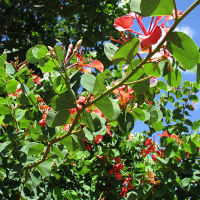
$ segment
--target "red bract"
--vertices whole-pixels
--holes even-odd
[[[94,140],[95,142],[95,143],[99,144],[103,139],[103,135],[97,135]]]
[[[119,17],[115,19],[114,24],[115,27],[118,31],[131,30],[131,26],[133,25],[133,17],[131,15],[127,15],[125,16]]]
[[[78,54],[76,54],[78,66],[79,70],[83,72],[84,73],[91,73],[91,68],[95,68],[101,72],[105,71],[104,70],[104,67],[102,63],[98,60],[94,60],[85,58],[83,58],[82,53],[82,49],[80,54],[76,53]],[[85,67],[90,67],[88,68],[83,68]]]
[[[81,140],[85,143],[86,147],[86,148],[89,152],[92,148],[89,144],[87,140],[88,139],[83,139]]]
[[[41,86],[42,84],[40,81],[41,78],[37,75],[33,74],[29,74],[32,76],[34,82],[39,83],[37,84]]]
[[[120,195],[123,195],[121,196],[126,197],[128,191],[132,189],[133,189],[133,185],[130,183],[131,179],[132,178],[125,178],[123,184],[121,185],[123,185]]]
[[[125,109],[127,105],[127,103],[131,100],[129,99],[133,99],[134,98],[133,93],[134,93],[133,89],[128,86],[122,86],[114,90],[113,91],[113,92],[117,98],[120,102],[120,107],[123,109]],[[114,83],[117,84],[117,82]]]
[[[147,179],[147,180],[149,183],[158,184],[159,183],[155,177],[155,176],[152,172],[148,170],[148,175],[149,175]]]

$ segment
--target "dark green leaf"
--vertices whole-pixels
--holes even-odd
[[[137,53],[138,49],[139,49],[139,45],[140,43],[138,38],[134,38],[129,40],[119,48],[115,53],[113,59],[114,64],[120,63],[125,64],[130,64],[131,62],[134,58]]]
[[[130,133],[132,130],[134,126],[134,119],[132,115],[128,112],[123,112],[122,114],[121,112],[117,120],[120,126],[120,127],[122,130],[123,131],[126,133]]]
[[[170,38],[167,44],[167,48],[170,52],[178,61],[185,69],[192,69],[198,62],[199,56],[199,52],[198,48],[194,42],[189,36],[182,32],[173,32],[170,36]]]
[[[73,98],[69,92],[67,92],[54,96],[51,100],[51,104],[52,108],[56,111],[60,111],[65,110],[70,108],[74,108],[74,103]]]
[[[104,97],[95,103],[95,106],[102,111],[102,112],[108,119],[112,121],[116,120],[120,113],[120,110],[118,105],[115,101],[111,100],[108,96],[106,96]]]
[[[90,130],[94,131],[95,129],[93,120],[91,115],[88,111],[84,110],[81,116],[83,121],[90,129]]]
[[[174,7],[173,4],[173,0],[151,0],[153,1],[145,0],[132,0],[130,5],[131,9],[131,11],[138,13],[143,16],[158,16],[167,15],[171,15]]]
[[[51,127],[55,127],[63,125],[65,125],[67,121],[70,116],[70,112],[68,110],[64,110],[57,112],[53,110],[52,110],[48,112],[46,120],[47,126]]]

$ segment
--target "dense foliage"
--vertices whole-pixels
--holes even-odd
[[[118,5],[118,0],[103,0],[105,1],[91,0],[78,1],[68,0],[42,0],[38,1],[32,0],[29,1],[25,0],[0,0],[0,15],[1,19],[0,28],[0,53],[4,51],[8,52],[8,59],[12,61],[14,57],[18,56],[21,60],[25,59],[25,55],[28,49],[36,44],[41,44],[54,46],[57,40],[61,41],[64,46],[69,44],[71,42],[76,43],[81,37],[84,41],[83,45],[87,47],[87,49],[91,51],[95,49],[98,53],[98,57],[104,62],[106,62],[103,52],[103,40],[109,39],[109,35],[116,36],[116,33],[113,26],[113,22],[115,18],[126,13]]]
[[[111,200],[126,199],[200,199],[200,170],[199,163],[200,137],[199,132],[200,120],[192,121],[191,116],[199,100],[198,93],[200,88],[199,77],[200,56],[199,49],[191,38],[183,32],[173,32],[181,21],[200,4],[198,0],[184,13],[176,9],[175,0],[155,0],[153,5],[149,6],[149,0],[132,0],[130,4],[131,12],[123,16],[118,16],[114,21],[115,28],[119,31],[120,39],[112,37],[112,42],[107,42],[104,47],[104,53],[111,62],[109,68],[104,66],[101,61],[95,59],[93,54],[85,53],[88,49],[82,47],[82,40],[78,40],[75,46],[69,43],[66,48],[60,41],[54,47],[38,44],[30,48],[26,54],[26,60],[22,62],[18,57],[10,62],[5,53],[0,56],[0,199],[17,199],[21,200],[38,199],[72,200],[77,199]],[[182,81],[182,70],[196,69],[197,82]],[[146,124],[149,130],[142,129],[140,133],[132,132],[135,123]],[[39,76],[29,69],[29,65],[33,65],[42,71],[43,75]],[[150,18],[150,24],[144,25],[143,16]],[[142,32],[137,32],[134,27],[137,22]],[[166,26],[168,19],[174,22],[171,27]]]

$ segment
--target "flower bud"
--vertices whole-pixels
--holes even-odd
[[[82,42],[82,39],[80,39],[77,43],[74,50],[73,50],[75,54],[77,51],[78,51],[81,46]]]

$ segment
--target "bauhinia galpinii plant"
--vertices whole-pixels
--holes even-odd
[[[185,12],[177,10],[175,0],[132,0],[130,4],[131,12],[124,16],[120,16],[114,21],[114,25],[119,34],[119,38],[110,38],[112,42],[105,43],[105,54],[111,62],[111,66],[105,66],[91,54],[85,55],[84,41],[80,40],[75,44],[71,44],[66,48],[59,43],[52,47],[37,45],[28,50],[25,61],[21,62],[19,58],[11,62],[6,62],[7,54],[2,54],[0,58],[0,156],[0,199],[32,200],[43,199],[67,200],[84,199],[94,200],[141,199],[200,199],[200,176],[199,157],[200,139],[199,130],[200,120],[192,121],[190,117],[198,101],[198,91],[200,87],[200,56],[199,49],[190,37],[184,33],[174,31],[179,23],[200,4],[199,0],[195,1]],[[182,81],[182,72],[196,68],[197,82]],[[141,132],[137,133],[132,131],[136,121],[141,124]],[[30,65],[35,66],[41,70],[41,77],[30,69]],[[137,23],[141,30],[135,28]],[[173,24],[169,28],[166,24]],[[144,123],[148,128],[143,128]],[[144,18],[149,19],[149,23]]]

